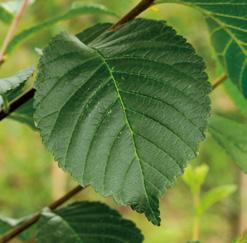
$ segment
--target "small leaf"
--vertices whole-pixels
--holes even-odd
[[[46,20],[40,23],[35,26],[28,28],[24,30],[18,34],[11,40],[9,44],[6,52],[8,53],[12,52],[15,47],[22,42],[31,36],[39,32],[49,28],[53,25],[61,21],[70,19],[74,17],[79,16],[83,14],[105,14],[116,17],[116,14],[108,9],[102,5],[98,4],[77,4],[72,6],[70,9],[63,13],[52,18]]]
[[[38,228],[37,239],[38,243],[52,243],[56,242],[63,243],[67,243],[71,242],[76,243],[94,243],[98,242],[105,243],[140,243],[143,241],[143,237],[139,229],[130,221],[122,218],[118,212],[101,203],[93,202],[77,202],[53,212],[48,209],[44,210]]]
[[[214,204],[227,197],[236,191],[237,187],[234,185],[223,185],[225,186],[220,186],[210,190],[210,191],[207,192],[202,196],[200,204],[197,210],[197,212],[199,215],[203,214],[206,210],[213,206]]]
[[[33,216],[31,215],[19,219],[15,219],[7,217],[0,215],[0,235],[4,235],[5,234],[9,231],[14,229],[16,227],[24,222],[31,217]],[[36,227],[35,225],[31,227],[30,228],[19,235],[19,239],[24,240],[26,240],[30,238],[34,233],[36,229]]]
[[[228,81],[226,81],[225,83],[224,81],[224,86],[227,92],[231,99],[239,109],[244,115],[247,115],[247,101],[243,95],[239,90],[232,82]]]
[[[59,166],[70,173],[82,185],[91,185],[99,192],[106,196],[112,195],[118,203],[130,206],[137,211],[144,214],[156,225],[160,225],[159,208],[159,197],[174,183],[177,176],[181,175],[188,161],[197,156],[198,142],[204,139],[204,134],[210,109],[208,94],[211,89],[204,71],[205,65],[189,44],[162,21],[138,19],[124,25],[113,32],[107,31],[112,24],[105,24],[97,25],[81,33],[78,37],[63,33],[54,38],[50,44],[45,50],[40,62],[38,78],[36,82],[35,109],[35,120],[40,131],[44,143],[55,156],[55,160],[59,162]]]
[[[206,18],[209,28],[213,45],[222,64],[226,70],[230,79],[247,98],[247,26],[247,0],[202,0],[198,1],[192,0],[156,0],[157,3],[167,2],[172,3],[181,3],[195,8],[202,12]]]
[[[0,20],[4,22],[5,23],[10,23],[13,17],[11,13],[2,6],[1,5],[0,3]]]
[[[209,167],[206,165],[201,165],[194,168],[191,166],[187,167],[182,178],[183,178],[184,182],[190,187],[193,194],[197,194],[200,190],[201,187],[205,181],[206,177],[208,173]]]
[[[34,66],[33,66],[19,72],[13,76],[1,79],[0,80],[0,109],[4,109],[7,113],[8,111],[9,103],[23,93],[23,89],[25,85],[29,78],[33,75],[34,71]],[[33,100],[24,104],[8,117],[21,122],[22,122],[30,126],[34,129],[35,129],[35,127],[33,119]]]
[[[224,148],[226,152],[227,152],[243,171],[247,173],[247,128],[246,124],[242,124],[232,120],[222,117],[223,116],[214,115],[210,120],[209,127],[209,131],[212,136],[219,145]]]
[[[5,78],[0,79],[0,95],[2,95],[6,96],[8,100],[11,100],[15,98],[19,95],[21,94],[21,90],[26,81],[33,75],[34,70],[34,66],[32,66],[17,73],[13,76]]]

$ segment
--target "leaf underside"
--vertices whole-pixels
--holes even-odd
[[[157,2],[172,2],[184,4],[194,7],[202,12],[205,16],[208,24],[212,42],[213,45],[221,62],[226,70],[230,79],[239,89],[243,93],[246,98],[247,96],[247,0],[157,0]]]
[[[198,143],[203,139],[210,107],[208,95],[210,88],[202,59],[197,56],[193,48],[171,28],[161,21],[138,19],[124,25],[115,32],[107,31],[111,24],[99,24],[83,32],[76,37],[63,33],[54,38],[50,44],[45,50],[40,62],[38,78],[36,82],[35,109],[36,107],[35,119],[44,143],[54,155],[60,167],[69,172],[82,186],[91,184],[97,191],[106,196],[112,196],[118,203],[131,206],[134,210],[143,213],[156,225],[160,225],[159,208],[159,198],[174,182],[177,176],[181,175],[187,161],[194,158],[197,152]]]
[[[41,220],[39,223],[37,237],[38,243],[55,243],[53,242],[66,243],[70,242],[77,243],[99,243],[97,242],[106,243],[140,243],[143,241],[143,237],[139,229],[131,221],[123,219],[118,212],[101,203],[93,202],[76,202],[64,208],[57,210],[54,212],[47,210],[43,212]]]
[[[242,124],[232,120],[223,117],[221,116],[215,115],[210,119],[209,126],[209,131],[212,136],[219,145],[225,149],[225,150],[245,173],[247,173],[247,129],[246,124]]]

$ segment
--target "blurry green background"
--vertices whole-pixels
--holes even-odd
[[[11,120],[7,119],[0,123],[0,213],[12,217],[20,217],[34,212],[72,188],[75,184],[70,177],[62,172],[42,144],[39,135],[28,127]],[[240,185],[238,191],[234,194],[216,205],[205,214],[202,223],[202,231],[201,238],[203,242],[212,243],[224,243],[231,242],[246,225],[244,225],[246,218],[244,204],[246,196],[247,184],[246,179],[235,165],[209,136],[201,145],[199,158],[191,163],[195,165],[205,163],[209,165],[210,169],[206,184],[203,189],[207,190],[212,187],[232,183]],[[136,213],[125,207],[119,207],[109,198],[104,198],[95,193],[90,187],[79,195],[77,199],[103,201],[118,209],[124,216],[135,221],[145,236],[145,243],[183,243],[191,238],[192,210],[192,201],[189,190],[179,178],[175,186],[168,191],[161,201],[161,209],[162,223],[161,227],[156,227],[147,221],[144,216]],[[206,62],[209,76],[211,81],[221,74],[221,68],[210,45],[209,37],[203,17],[200,13],[187,7],[166,4],[151,8],[141,16],[156,19],[164,19],[177,30],[180,34],[184,35]],[[13,74],[17,71],[39,61],[35,48],[43,48],[52,36],[61,31],[65,30],[71,33],[76,33],[96,23],[107,21],[113,22],[117,20],[112,17],[89,15],[85,15],[60,23],[47,30],[33,37],[17,48],[0,70],[0,77]],[[72,5],[73,0],[37,0],[34,4],[29,7],[18,29],[20,31],[68,9]],[[224,91],[220,86],[212,96],[212,106],[215,111],[223,113],[240,120],[244,119],[242,118]],[[101,3],[120,15],[125,14],[138,0],[81,0],[80,3]],[[7,30],[7,25],[0,23],[0,42],[2,42]]]

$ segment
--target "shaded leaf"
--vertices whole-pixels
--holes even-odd
[[[240,237],[239,239],[234,242],[236,243],[247,243],[247,231],[245,231]]]
[[[247,172],[247,128],[246,124],[242,124],[232,120],[223,117],[221,116],[215,115],[210,119],[209,128],[209,132],[210,132],[212,136],[219,145],[225,149],[226,153],[228,153],[232,158],[244,172]]]
[[[212,189],[209,191],[203,194],[198,209],[197,207],[197,212],[199,215],[203,214],[206,210],[213,206],[214,204],[227,197],[236,191],[237,187],[234,185],[224,185]]]
[[[15,99],[23,93],[23,90],[25,85],[27,81],[33,74],[34,70],[34,66],[33,66],[19,72],[13,76],[1,79],[0,80],[0,109],[5,109],[7,113],[8,112],[9,102],[13,101]],[[22,122],[30,126],[34,129],[35,127],[33,119],[33,100],[31,100],[24,104],[20,107],[13,113],[8,117],[21,122]]]
[[[227,92],[231,99],[239,109],[244,115],[247,115],[247,101],[243,95],[239,90],[232,82],[228,81],[226,81],[225,83],[224,81],[224,86]]]
[[[33,101],[35,99],[32,99],[28,101],[20,107],[14,112],[11,114],[10,114],[9,118],[10,118],[17,121],[21,122],[27,125],[34,130],[36,130],[36,127],[34,123],[33,114],[34,114]]]
[[[76,243],[95,243],[99,242],[104,243],[139,243],[143,241],[143,237],[139,229],[130,221],[122,218],[118,212],[101,203],[93,202],[77,202],[53,212],[48,209],[44,210],[39,224],[37,237],[38,243],[52,243],[56,242],[63,243],[67,243],[71,242]]]
[[[22,31],[13,38],[9,44],[6,52],[9,53],[19,44],[31,36],[41,31],[49,28],[56,23],[61,21],[70,19],[74,17],[79,16],[83,14],[106,14],[112,16],[116,16],[116,14],[108,9],[102,5],[98,4],[77,4],[72,6],[70,9],[63,13],[52,18],[46,20],[34,26]]]
[[[0,215],[0,235],[4,235],[5,234],[9,231],[13,229],[31,217],[32,215],[31,216],[27,216],[19,219],[15,219],[7,217]],[[30,228],[19,235],[19,239],[24,240],[26,240],[30,238],[34,233],[36,229],[36,227],[35,225],[31,227]]]
[[[196,157],[199,140],[203,140],[210,108],[208,94],[211,89],[204,71],[204,64],[189,44],[162,21],[156,21],[139,19],[124,25],[115,32],[108,32],[109,24],[97,25],[85,31],[76,37],[63,33],[54,38],[50,44],[45,50],[40,62],[38,78],[36,82],[35,109],[35,120],[40,131],[44,143],[55,156],[55,160],[59,162],[59,166],[70,173],[82,185],[91,185],[99,192],[106,196],[112,195],[118,203],[128,205],[140,213],[144,212],[149,220],[158,225],[160,221],[159,212],[159,198],[174,182],[177,176],[181,175],[187,161]]]
[[[175,3],[179,3],[194,7],[200,11],[205,15],[209,28],[213,45],[222,64],[226,70],[231,80],[247,98],[247,1],[245,0],[196,0],[157,0],[156,3],[164,2]]]

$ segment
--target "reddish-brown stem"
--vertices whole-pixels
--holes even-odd
[[[113,31],[117,29],[120,26],[125,23],[134,19],[140,14],[147,9],[152,5],[153,5],[154,1],[155,0],[143,0],[137,4],[134,8],[125,15],[117,22],[112,26],[110,30]]]
[[[35,213],[32,217],[23,223],[18,226],[13,230],[9,233],[4,236],[0,239],[0,243],[5,243],[9,241],[17,236],[30,227],[34,224],[40,219],[41,215],[41,211],[36,213]],[[60,206],[66,202],[70,199],[75,195],[84,189],[84,188],[80,186],[76,186],[75,188],[70,191],[66,194],[56,201],[53,202],[49,205],[47,207],[53,210]]]
[[[0,51],[0,65],[4,63],[4,56],[9,43],[11,40],[13,36],[17,29],[18,24],[19,24],[22,17],[23,16],[28,5],[29,0],[23,0],[22,4],[14,19],[13,20],[8,32],[3,42],[3,44]]]
[[[225,81],[227,80],[228,76],[225,74],[223,74],[223,75],[218,78],[218,79],[214,81],[212,86],[212,90],[214,90],[221,84]]]

